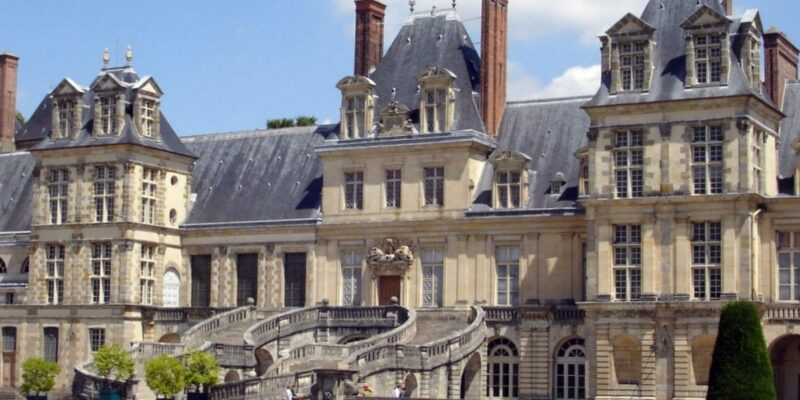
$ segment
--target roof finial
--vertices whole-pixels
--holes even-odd
[[[105,68],[106,67],[107,67],[110,61],[110,54],[108,48],[105,48],[102,56],[102,60]]]
[[[436,11],[436,7],[435,0],[433,0],[433,4],[431,10],[431,15],[434,16]]]
[[[410,12],[413,13],[415,9],[416,0],[409,0]]]
[[[131,46],[132,45],[128,45],[125,54],[125,58],[128,66],[130,66],[133,58],[133,54]]]
[[[456,9],[457,1],[458,0],[453,0],[452,3],[452,8],[455,9]]]

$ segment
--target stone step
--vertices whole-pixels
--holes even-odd
[[[410,340],[408,344],[415,345],[422,345],[432,342],[450,335],[465,328],[469,325],[469,318],[472,312],[468,310],[449,310],[431,309],[433,310],[417,309],[417,325],[416,334],[414,338]]]
[[[0,400],[21,400],[25,398],[20,395],[17,389],[12,387],[0,387]]]

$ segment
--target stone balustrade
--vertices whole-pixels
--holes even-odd
[[[255,320],[255,308],[251,306],[243,306],[214,316],[203,321],[193,326],[184,333],[181,337],[181,341],[186,347],[186,349],[196,349],[203,345],[204,342],[215,333],[222,331],[234,324],[247,320]]]
[[[303,398],[309,395],[309,388],[316,382],[316,378],[313,372],[306,372],[297,374],[286,374],[270,377],[252,378],[235,382],[216,385],[210,389],[210,400],[250,400],[276,398],[283,398],[287,385],[298,389],[297,393],[298,397]]]
[[[800,305],[796,304],[786,304],[777,303],[773,304],[763,304],[764,309],[763,316],[767,323],[783,323],[787,322],[794,323],[800,323]]]

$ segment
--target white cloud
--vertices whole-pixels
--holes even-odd
[[[544,84],[534,76],[528,73],[522,65],[509,61],[508,94],[509,100],[521,100],[564,97],[595,94],[600,83],[601,65],[583,66],[575,66],[571,67],[548,83]]]

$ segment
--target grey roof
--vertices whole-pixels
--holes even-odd
[[[569,98],[520,102],[508,102],[500,128],[497,151],[514,151],[523,153],[531,158],[527,165],[529,178],[528,204],[524,208],[534,210],[577,207],[579,163],[574,153],[587,144],[586,133],[590,124],[590,118],[580,107],[590,98],[586,97]],[[490,210],[492,198],[491,192],[494,172],[491,164],[487,164],[478,187],[478,194],[472,207],[473,211]],[[563,174],[566,182],[561,193],[555,194],[550,192],[551,182],[558,172]]]
[[[453,127],[453,131],[466,130],[485,131],[473,94],[479,90],[480,68],[480,58],[463,24],[455,17],[455,13],[451,11],[435,15],[416,15],[403,26],[388,51],[370,77],[376,84],[375,92],[379,98],[376,109],[376,113],[393,100],[392,89],[397,89],[394,99],[411,109],[412,122],[418,125],[419,119],[419,98],[417,77],[429,67],[444,67],[456,75],[455,86],[457,90],[455,117]]]
[[[120,135],[97,137],[91,135],[94,116],[94,103],[95,93],[86,88],[81,99],[83,109],[81,131],[74,139],[61,139],[55,140],[51,138],[52,128],[52,117],[51,102],[49,95],[45,97],[24,126],[16,132],[15,141],[20,142],[37,143],[31,150],[40,150],[83,147],[119,144],[132,144],[152,148],[190,157],[194,156],[183,144],[171,127],[163,113],[160,113],[160,140],[152,139],[144,137],[137,132],[132,120],[133,109],[132,102],[134,94],[133,85],[149,77],[140,78],[131,67],[104,69],[98,76],[95,81],[100,79],[107,74],[113,75],[128,86],[125,91],[126,103],[126,111],[124,127]]]
[[[785,87],[783,106],[783,113],[787,116],[781,121],[780,128],[779,171],[779,175],[782,179],[794,176],[795,172],[795,151],[792,146],[796,142],[800,139],[800,80],[788,81]]]
[[[337,125],[327,125],[260,131],[255,131],[187,137],[183,140],[190,150],[199,156],[193,172],[193,192],[197,195],[192,209],[183,226],[243,225],[277,223],[287,224],[293,221],[314,219],[320,216],[322,177],[322,162],[314,153],[314,147],[335,136]]]
[[[652,58],[654,67],[652,81],[649,91],[645,93],[618,93],[612,96],[609,92],[611,77],[608,71],[603,71],[602,84],[596,94],[586,106],[597,106],[716,97],[725,97],[739,95],[755,95],[767,103],[774,106],[772,101],[765,91],[755,92],[748,83],[741,66],[739,58],[741,37],[737,34],[743,23],[742,19],[732,19],[728,32],[734,35],[731,44],[731,61],[728,85],[720,86],[697,87],[687,91],[684,86],[685,74],[685,35],[681,25],[684,21],[702,7],[707,6],[722,15],[727,15],[718,0],[650,0],[640,18],[656,29],[652,40],[656,43]],[[748,21],[754,17],[748,13],[744,21]]]
[[[33,194],[33,182],[32,175],[35,165],[35,158],[29,152],[17,152],[0,154],[0,232],[9,232],[26,231],[30,229],[32,200]]]

